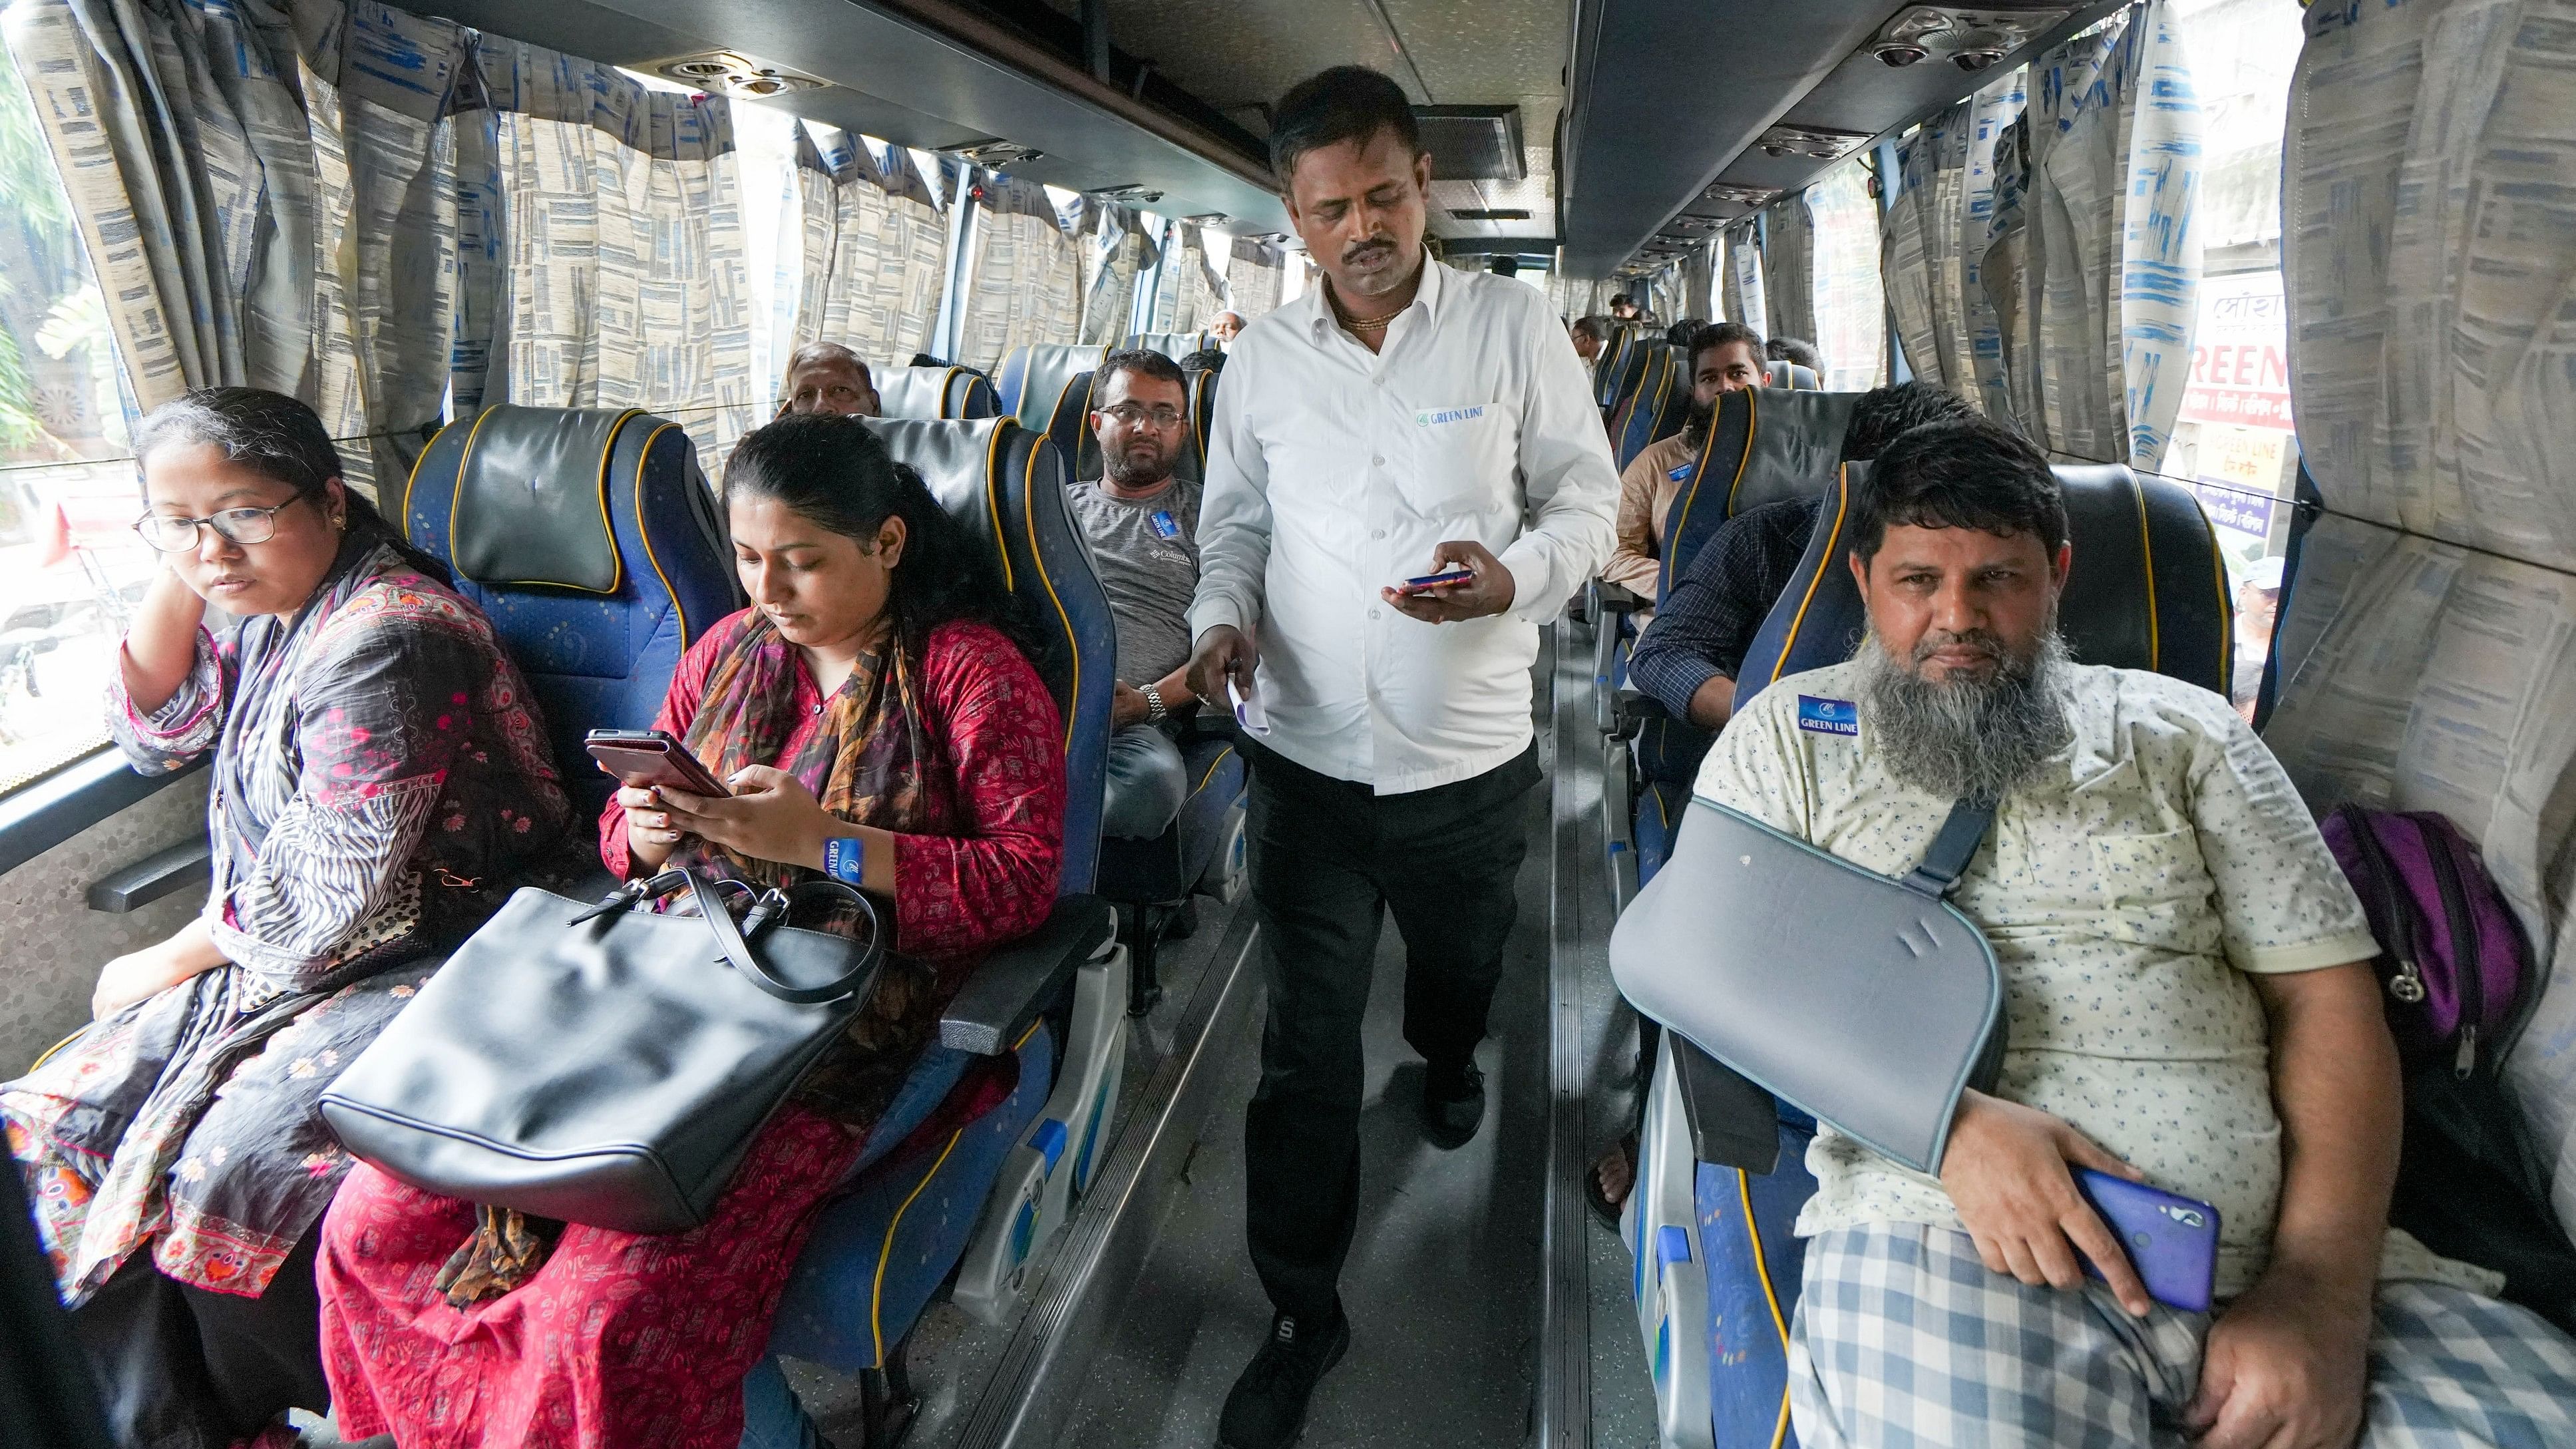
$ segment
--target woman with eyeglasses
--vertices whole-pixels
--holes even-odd
[[[108,962],[93,993],[93,1023],[0,1093],[0,1111],[64,1299],[104,1386],[118,1443],[176,1446],[293,1443],[283,1412],[328,1407],[319,1349],[313,1230],[350,1163],[314,1108],[319,1094],[501,897],[492,884],[560,840],[569,809],[527,689],[479,610],[341,478],[341,459],[314,412],[290,397],[243,387],[197,390],[149,415],[135,438],[147,506],[135,529],[164,561],[127,631],[109,694],[109,729],[137,772],[164,774],[211,754],[207,811],[212,880],[204,911],[169,939]],[[209,604],[230,618],[210,633]]]

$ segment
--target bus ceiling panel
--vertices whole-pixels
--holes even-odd
[[[1574,276],[1607,277],[1701,191],[1719,171],[1900,8],[1899,3],[1776,3],[1772,0],[1605,0],[1583,8],[1575,41],[1562,203],[1565,268]]]
[[[1077,64],[965,5],[933,0],[586,0],[506,7],[493,0],[447,0],[446,11],[462,21],[601,60],[632,61],[599,53],[604,46],[632,52],[620,28],[680,47],[640,61],[719,48],[739,51],[825,79],[854,97],[827,88],[768,103],[836,124],[873,114],[878,120],[854,126],[884,139],[936,149],[989,138],[1037,149],[1044,159],[1011,166],[1012,174],[1080,191],[1134,185],[1164,193],[1155,210],[1176,216],[1220,215],[1253,231],[1285,231],[1288,224],[1260,159],[1235,142],[1103,84]],[[532,34],[532,12],[583,11],[581,18],[554,17],[549,23],[586,32],[575,45]]]
[[[2050,23],[2001,59],[1972,72],[1938,54],[1909,65],[1892,66],[1874,54],[1884,26],[1929,7],[1900,3],[1777,5],[1757,0],[1725,0],[1714,8],[1684,0],[1604,0],[1577,38],[1567,171],[1567,267],[1575,275],[1607,275],[1657,237],[1704,237],[1706,228],[1676,228],[1675,219],[1731,220],[1778,193],[1804,188],[1831,165],[1971,94],[1984,83],[2120,8],[2122,0],[1986,0],[1987,11],[2042,12]],[[1773,155],[1762,144],[1774,126],[1845,139],[1833,156],[1805,154],[1794,144]]]

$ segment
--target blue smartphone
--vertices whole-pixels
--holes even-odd
[[[2073,1174],[2078,1188],[2121,1241],[2151,1298],[2183,1311],[2210,1312],[2221,1216],[2210,1204],[2091,1169],[2077,1168]],[[2103,1277],[2088,1260],[2085,1266],[2091,1277]]]
[[[1431,589],[1472,582],[1476,577],[1472,569],[1462,566],[1455,566],[1449,569],[1421,576],[1405,579],[1403,587],[1406,592],[1422,592]]]

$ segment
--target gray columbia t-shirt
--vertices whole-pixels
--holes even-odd
[[[1186,619],[1199,576],[1196,537],[1201,485],[1175,479],[1145,498],[1121,498],[1106,491],[1097,479],[1075,483],[1067,492],[1072,511],[1087,537],[1116,622],[1118,657],[1116,677],[1141,690],[1186,664],[1192,645]]]

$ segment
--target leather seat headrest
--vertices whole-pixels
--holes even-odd
[[[607,500],[609,462],[619,433],[641,411],[570,410],[499,405],[486,410],[472,426],[461,461],[448,524],[448,557],[462,578],[489,587],[550,586],[603,595],[616,594],[624,576]]]

